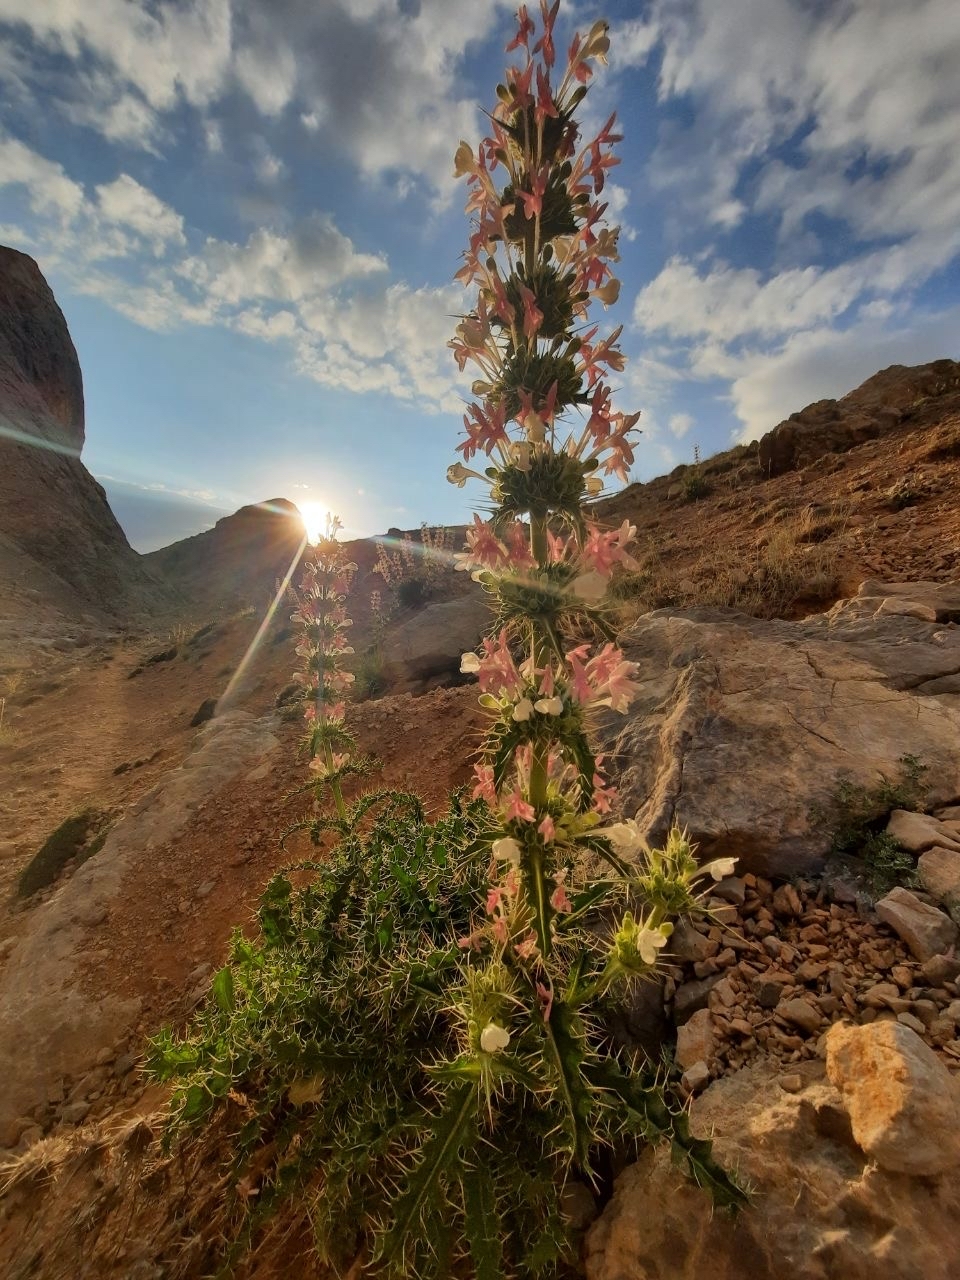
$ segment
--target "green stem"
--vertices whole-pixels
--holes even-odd
[[[531,758],[530,791],[530,802],[539,814],[544,807],[547,797],[547,749],[534,747]],[[530,514],[530,538],[531,552],[540,570],[546,567],[548,555],[546,516]],[[531,662],[535,669],[545,663],[550,647],[549,639],[535,617],[531,619]]]
[[[343,823],[347,824],[347,809],[343,798],[339,780],[332,777],[329,784],[334,798],[338,816]],[[329,775],[334,772],[333,752],[329,742],[325,739],[323,745],[325,761]]]

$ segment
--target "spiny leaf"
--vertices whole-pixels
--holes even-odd
[[[419,1150],[419,1160],[403,1191],[389,1206],[394,1223],[378,1243],[377,1258],[389,1264],[395,1262],[404,1249],[409,1235],[414,1232],[431,1197],[439,1198],[441,1182],[454,1173],[459,1162],[460,1150],[475,1133],[474,1126],[478,1094],[474,1085],[466,1083],[447,1096],[445,1109],[431,1121],[432,1135]]]
[[[588,1122],[594,1105],[593,1091],[581,1072],[585,1056],[583,1047],[582,1028],[578,1018],[562,1001],[554,1000],[549,1019],[544,1021],[543,1028],[548,1051],[545,1055],[564,1112],[564,1126],[570,1151],[585,1172],[589,1172],[589,1151],[594,1139]]]
[[[465,1218],[465,1230],[476,1280],[501,1280],[503,1255],[503,1229],[497,1206],[493,1179],[486,1165],[480,1164],[464,1171],[460,1178]]]
[[[231,1013],[235,1007],[235,998],[233,973],[230,967],[226,966],[216,974],[212,984],[212,993],[218,1006],[223,1013]]]

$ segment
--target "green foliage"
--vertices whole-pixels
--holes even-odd
[[[455,799],[447,817],[427,824],[415,798],[392,795],[365,837],[352,830],[306,888],[294,889],[286,875],[274,877],[260,904],[258,941],[235,934],[228,965],[214,977],[212,992],[193,1025],[180,1037],[164,1031],[150,1043],[149,1069],[156,1079],[175,1081],[170,1140],[225,1108],[234,1114],[234,1180],[257,1178],[255,1211],[237,1193],[238,1250],[250,1244],[257,1224],[286,1197],[301,1197],[309,1209],[321,1261],[343,1269],[367,1245],[374,1259],[372,1275],[446,1277],[463,1268],[479,1277],[554,1275],[572,1262],[574,1238],[561,1210],[562,1185],[570,1175],[591,1176],[604,1146],[623,1159],[641,1140],[666,1136],[721,1203],[740,1204],[744,1196],[712,1159],[708,1145],[689,1139],[681,1109],[669,1103],[643,1065],[613,1054],[601,1026],[607,993],[597,985],[605,959],[592,909],[610,897],[612,885],[596,885],[585,916],[570,915],[554,942],[555,973],[566,973],[563,994],[538,990],[508,948],[498,960],[469,943],[484,915],[489,869],[488,809]],[[491,1024],[509,1030],[509,1045],[495,1052],[483,1046]]]
[[[928,768],[915,756],[907,754],[899,758],[900,776],[894,781],[883,775],[874,787],[865,787],[845,778],[839,779],[835,792],[826,806],[818,806],[811,815],[817,824],[831,832],[831,851],[837,854],[861,858],[867,865],[875,888],[884,892],[894,884],[914,883],[914,862],[910,855],[884,828],[893,809],[915,809],[922,805],[925,795],[924,777]]]
[[[109,828],[109,817],[97,809],[86,809],[69,817],[54,830],[20,875],[17,891],[19,897],[24,898],[54,883],[59,877],[66,863],[75,858],[78,865],[97,853],[105,841]]]

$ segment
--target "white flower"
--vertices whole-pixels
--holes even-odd
[[[573,583],[573,592],[578,598],[588,602],[601,600],[606,595],[607,585],[605,578],[595,571],[590,571],[576,578]]]
[[[667,936],[660,928],[654,929],[644,926],[637,935],[637,949],[644,963],[652,965],[656,963],[658,952],[667,944]]]
[[[548,698],[540,698],[533,706],[538,713],[556,716],[562,715],[563,709],[563,702],[561,696],[555,696]]]
[[[629,820],[596,831],[597,835],[604,836],[613,846],[615,851],[622,856],[629,856],[645,850],[647,846],[645,841],[635,820]]]
[[[490,1023],[482,1030],[480,1038],[480,1048],[487,1053],[495,1053],[506,1049],[510,1041],[510,1035],[508,1031],[494,1023]]]
[[[462,654],[461,660],[460,671],[463,674],[473,674],[479,671],[481,665],[479,656],[474,652],[467,652]]]
[[[546,438],[546,428],[544,422],[536,412],[532,411],[524,417],[523,424],[528,440],[532,443],[543,443]]]
[[[602,493],[604,486],[603,479],[598,476],[594,475],[586,478],[585,483],[585,487],[586,493],[590,496],[595,496]]]
[[[524,697],[519,700],[513,709],[512,716],[513,721],[522,722],[529,720],[533,712],[533,704],[529,698]]]
[[[504,837],[493,842],[492,851],[495,858],[508,861],[515,866],[519,865],[521,854],[521,849],[519,843],[511,837]]]
[[[525,441],[521,441],[512,443],[510,450],[511,460],[518,469],[525,472],[530,470],[531,464],[531,444]]]
[[[606,307],[618,301],[621,285],[618,279],[612,277],[602,286],[594,291],[594,297],[601,301]]]
[[[714,881],[719,881],[733,874],[737,860],[736,858],[729,857],[717,859],[706,864],[701,867],[699,873],[711,875]]]

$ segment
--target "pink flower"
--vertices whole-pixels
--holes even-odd
[[[491,923],[490,930],[496,941],[502,945],[506,945],[508,938],[508,930],[507,921],[505,917],[501,915],[495,918]]]
[[[548,987],[537,981],[536,986],[537,995],[541,1003],[541,1011],[544,1021],[549,1021],[552,1009],[553,997],[553,993],[552,984]]]
[[[547,843],[551,843],[555,837],[555,825],[552,817],[548,814],[543,819],[538,826],[538,830]]]
[[[517,956],[521,959],[528,960],[534,958],[538,953],[538,949],[535,934],[529,933],[521,942],[515,945],[514,949]]]
[[[489,890],[486,902],[486,913],[491,916],[495,915],[501,908],[502,891],[499,887],[493,887]]]
[[[473,769],[477,782],[473,792],[473,798],[483,797],[492,808],[497,802],[497,795],[494,783],[494,772],[492,766],[475,763]]]
[[[508,799],[504,815],[505,821],[517,820],[527,822],[533,822],[536,813],[533,808],[524,798],[519,789],[515,789]]]
[[[564,885],[558,884],[550,898],[550,903],[554,910],[558,912],[569,912],[573,909]]]
[[[520,5],[517,15],[519,26],[517,34],[514,38],[506,47],[505,52],[511,52],[521,46],[528,47],[529,36],[534,33],[535,23],[529,18],[526,5]]]

